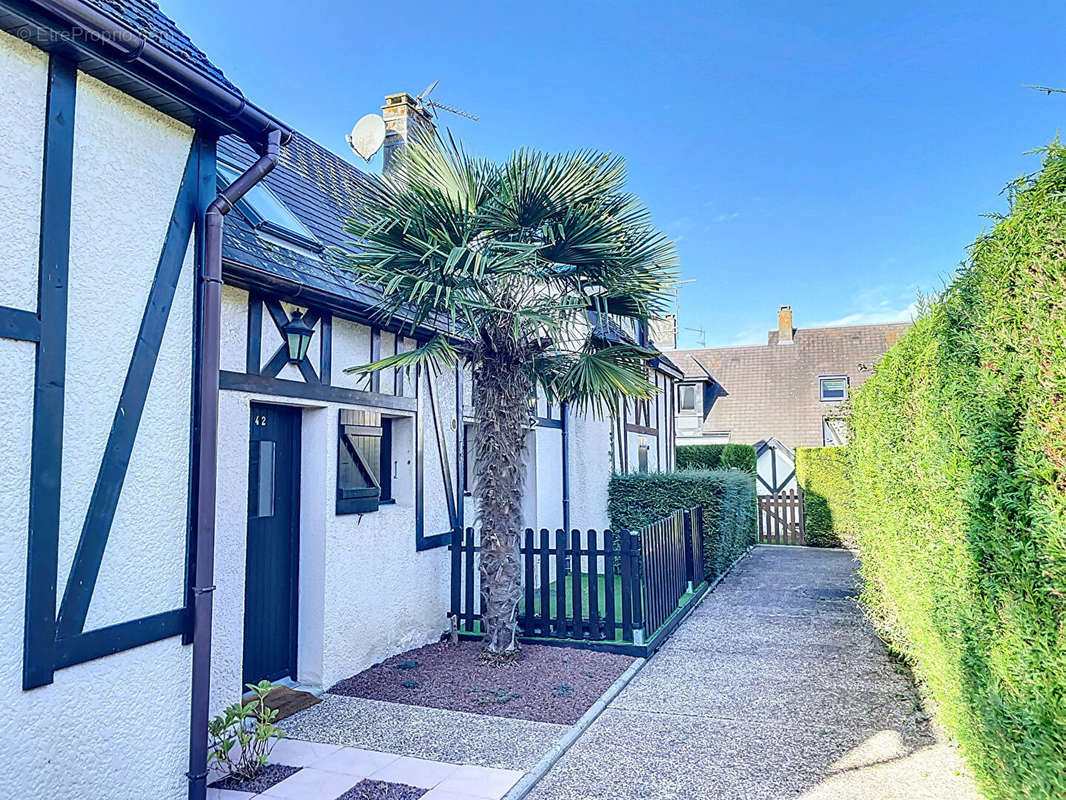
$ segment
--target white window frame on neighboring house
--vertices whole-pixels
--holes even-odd
[[[848,398],[849,380],[847,374],[837,374],[835,375],[825,375],[819,376],[819,398],[821,402],[843,402]],[[826,381],[843,381],[842,397],[826,397]]]
[[[698,405],[698,397],[697,393],[700,385],[695,383],[680,383],[678,386],[678,412],[684,414],[695,414],[699,412]],[[692,407],[686,407],[684,403],[684,399],[686,391],[691,389],[692,393]]]

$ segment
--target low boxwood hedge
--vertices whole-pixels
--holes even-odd
[[[798,447],[796,451],[796,471],[797,481],[804,495],[806,541],[809,545],[819,547],[836,547],[853,544],[854,523],[850,518],[851,485],[848,476],[846,447]]]
[[[677,469],[719,469],[738,468],[752,473],[756,472],[756,453],[753,446],[740,444],[711,444],[707,445],[681,445],[676,448]]]
[[[609,486],[608,512],[613,528],[633,530],[665,517],[677,509],[703,505],[705,531],[704,562],[708,579],[718,576],[753,544],[757,536],[755,479],[751,473],[737,469],[687,470],[669,473],[641,473],[612,476]]]
[[[1010,211],[976,241],[956,278],[882,361],[854,397],[848,460],[867,604],[886,638],[909,659],[945,726],[953,732],[989,799],[1053,800],[1066,797],[1066,148],[1056,143],[1047,149],[1041,171],[1010,186]]]

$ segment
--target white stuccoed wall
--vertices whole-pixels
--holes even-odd
[[[58,671],[54,684],[25,692],[21,680],[34,346],[0,339],[0,355],[9,376],[0,400],[0,415],[8,435],[0,454],[0,691],[0,714],[9,721],[1,740],[0,797],[180,798],[185,796],[191,651],[174,638]],[[78,86],[72,223],[63,490],[61,512],[60,593],[66,579],[143,310],[143,300],[156,265],[193,131],[82,74]],[[185,554],[192,302],[190,254],[173,309],[87,623],[87,629],[181,606]],[[4,274],[0,303],[32,309],[36,306],[41,161],[47,64],[43,53],[0,33],[0,133],[6,142],[0,157],[0,260]]]
[[[5,33],[0,33],[0,73],[3,77],[3,87],[0,93],[0,140],[5,144],[0,150],[0,243],[0,262],[3,266],[4,279],[0,283],[0,305],[36,311],[37,301],[37,268],[39,241],[41,186],[47,69],[46,53]]]
[[[571,527],[601,531],[609,527],[607,512],[607,496],[611,470],[610,441],[610,420],[574,414],[571,418],[569,435],[570,479],[570,507]]]
[[[400,474],[392,486],[397,502],[365,515],[335,515],[338,412],[342,405],[223,390],[220,398],[218,487],[212,690],[213,713],[234,700],[240,690],[243,642],[249,419],[251,402],[265,402],[302,408],[298,676],[301,682],[326,688],[396,653],[437,640],[446,628],[450,574],[447,548],[415,552],[413,417],[393,422],[393,457]],[[435,434],[425,395],[426,411],[424,430],[425,532],[429,536],[449,529]],[[223,288],[222,368],[243,372],[246,348],[247,292],[228,286]],[[333,317],[333,383],[354,388],[357,379],[343,374],[343,367],[366,363],[370,337],[363,326]],[[453,481],[455,476],[454,379],[449,373],[438,380],[437,387]],[[280,340],[269,319],[263,328],[263,361],[267,360]],[[408,381],[404,396],[413,397],[413,385]],[[318,332],[310,348],[317,353]],[[383,387],[391,383],[383,376]]]

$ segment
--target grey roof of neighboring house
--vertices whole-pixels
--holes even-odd
[[[221,69],[214,65],[210,60],[172,20],[162,12],[158,5],[150,0],[83,0],[87,4],[127,24],[143,36],[150,39],[172,55],[235,90],[235,86],[227,80]]]
[[[778,344],[778,331],[770,332],[767,345],[744,346],[671,351],[671,355],[688,380],[714,381],[704,397],[711,404],[701,427],[705,433],[729,431],[731,441],[752,444],[775,437],[788,446],[820,446],[822,442],[822,420],[836,405],[819,401],[818,377],[825,375],[847,375],[852,389],[861,385],[869,375],[869,369],[905,332],[910,323],[795,329],[793,344]]]

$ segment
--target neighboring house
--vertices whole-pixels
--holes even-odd
[[[618,411],[611,419],[611,433],[612,469],[618,473],[671,471],[675,468],[675,446],[674,403],[675,383],[683,377],[681,370],[661,351],[648,362],[648,378],[659,391],[654,399],[640,400],[622,397]],[[657,350],[649,338],[649,325],[630,318],[598,317],[590,312],[589,319],[604,338],[617,343],[626,343]]]
[[[791,307],[780,307],[778,330],[768,332],[768,344],[675,351],[670,353],[685,375],[677,390],[677,445],[735,443],[755,445],[759,454],[759,491],[766,494],[795,488],[794,451],[798,446],[836,446],[846,443],[846,425],[839,415],[842,402],[868,378],[870,368],[900,337],[910,323],[793,329]]]
[[[0,709],[8,721],[0,793],[3,797],[203,798],[207,717],[239,697],[244,682],[268,678],[324,687],[390,655],[439,638],[448,626],[450,537],[475,517],[466,490],[466,435],[473,420],[466,375],[400,376],[385,371],[365,381],[343,372],[436,333],[384,323],[373,313],[379,296],[337,268],[329,248],[347,246],[342,222],[353,213],[352,166],[247,101],[154,4],[144,0],[0,0],[0,229],[5,280],[0,286],[0,350],[10,374],[0,408],[8,440],[0,458]],[[672,464],[672,383],[681,374],[662,357],[648,366],[664,395],[615,421],[586,418],[540,401],[531,416],[526,518],[532,526],[604,529],[609,472]],[[254,183],[217,229],[220,189]],[[609,321],[589,320],[633,337]]]

